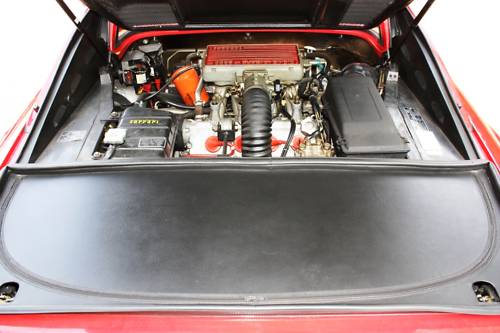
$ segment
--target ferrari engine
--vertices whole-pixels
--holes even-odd
[[[350,62],[340,67],[336,57],[340,57],[335,49],[317,49],[292,43],[212,44],[200,49],[175,49],[164,52],[162,43],[154,39],[145,40],[131,48],[123,58],[114,88],[115,119],[111,119],[104,128],[103,141],[97,147],[96,158],[122,158],[243,157],[247,158],[282,157],[317,158],[337,156],[370,156],[405,157],[408,150],[382,100],[379,80],[386,76],[378,74],[376,69],[364,63]]]
[[[184,121],[182,128],[182,135],[187,148],[185,153],[192,156],[218,155],[252,157],[283,157],[290,156],[313,157],[326,157],[334,155],[330,143],[326,141],[321,114],[316,108],[317,98],[322,91],[320,80],[305,79],[305,72],[315,70],[314,66],[325,66],[323,61],[306,61],[301,55],[297,45],[289,44],[250,44],[232,45],[209,45],[201,61],[202,84],[198,84],[199,90],[202,85],[213,94],[209,104],[210,111],[208,115],[202,115],[201,111],[197,117]],[[194,104],[202,108],[203,102],[201,90]]]

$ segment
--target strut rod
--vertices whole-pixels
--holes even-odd
[[[412,32],[419,24],[422,19],[426,14],[432,5],[436,0],[428,0],[423,7],[419,13],[412,21],[398,42],[394,47],[392,52],[388,59],[384,63],[385,66],[392,61],[399,53],[402,47]]]
[[[82,33],[96,51],[98,55],[102,58],[105,64],[109,63],[108,55],[102,49],[94,39],[90,33],[88,33],[76,16],[63,0],[56,0],[56,1],[70,19],[76,27],[79,32]]]

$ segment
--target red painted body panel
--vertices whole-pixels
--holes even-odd
[[[48,332],[81,332],[94,333],[101,332],[116,333],[149,332],[206,333],[230,332],[239,333],[272,333],[287,332],[291,333],[306,332],[345,333],[486,333],[500,333],[500,316],[487,316],[431,313],[399,314],[332,315],[327,314],[309,315],[209,315],[154,313],[111,313],[109,314],[51,314],[5,315],[0,318],[0,332],[7,333]]]
[[[456,92],[457,100],[461,104],[461,109],[460,111],[467,126],[474,136],[478,144],[488,160],[490,160],[497,168],[500,172],[500,138],[496,132],[483,120],[471,106],[460,90],[455,86],[453,85]]]
[[[493,128],[488,125],[478,114],[465,97],[459,88],[454,82],[446,68],[442,60],[437,53],[433,50],[434,55],[439,63],[440,69],[443,74],[454,100],[460,106],[460,114],[466,126],[472,135],[484,156],[482,157],[491,161],[497,168],[500,172],[500,138]]]
[[[14,125],[5,133],[0,142],[0,171],[11,161],[18,151],[21,145],[25,140],[34,121],[39,109],[34,107],[38,96],[37,94],[30,103],[29,105],[21,115]]]
[[[345,35],[358,37],[364,40],[370,44],[378,55],[381,56],[388,50],[388,43],[380,41],[388,37],[388,22],[384,22],[381,27],[381,40],[374,34],[368,31],[350,30],[316,29],[215,29],[181,30],[171,30],[149,31],[131,34],[117,45],[116,38],[118,31],[117,27],[111,23],[109,27],[110,37],[109,47],[111,51],[115,53],[120,59],[124,55],[127,49],[136,41],[146,38],[177,35],[209,34],[218,33],[251,32],[277,32],[322,34]]]

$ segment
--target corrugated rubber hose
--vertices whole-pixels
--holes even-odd
[[[254,87],[244,92],[243,96],[242,113],[242,157],[271,157],[272,151],[272,121],[271,100],[269,94],[262,88],[258,87]]]

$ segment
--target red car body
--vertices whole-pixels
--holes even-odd
[[[299,313],[253,314],[242,314],[226,315],[188,312],[158,312],[156,313],[114,313],[34,314],[4,315],[0,316],[0,332],[161,332],[262,332],[260,333],[295,332],[343,332],[347,333],[386,332],[399,333],[422,332],[451,333],[500,332],[500,316],[489,316],[446,313],[375,313],[369,314],[327,313],[303,314]],[[460,109],[460,114],[465,125],[483,156],[489,160],[500,170],[500,138],[489,125],[485,123],[456,86],[435,51],[432,51],[440,64],[440,69],[455,100]],[[43,94],[39,93],[35,96],[14,126],[5,134],[0,143],[0,170],[10,163],[15,161],[16,157],[26,140],[43,100]],[[119,28],[110,22],[109,29],[110,40],[108,49],[120,57],[133,42],[146,37],[166,35],[178,35],[219,32],[231,32],[231,30],[185,30],[151,31],[132,34],[124,39],[117,46],[116,39]],[[300,32],[330,34],[345,34],[362,38],[372,45],[379,55],[387,51],[389,44],[389,22],[385,21],[380,27],[381,39],[366,31],[321,29],[321,30],[282,29],[283,32]],[[248,29],[249,32],[265,32],[267,29]]]
[[[433,333],[477,333],[495,333],[500,331],[500,318],[496,316],[488,316],[430,313],[407,313],[349,315],[345,314],[315,314],[238,315],[225,315],[166,313],[111,313],[109,314],[86,314],[6,315],[0,321],[0,331],[7,333],[46,332],[76,332],[80,331],[90,333],[107,332],[111,333],[154,332],[212,333],[233,332],[247,333],[254,332],[264,333],[295,332],[364,333],[416,333],[420,332]]]

